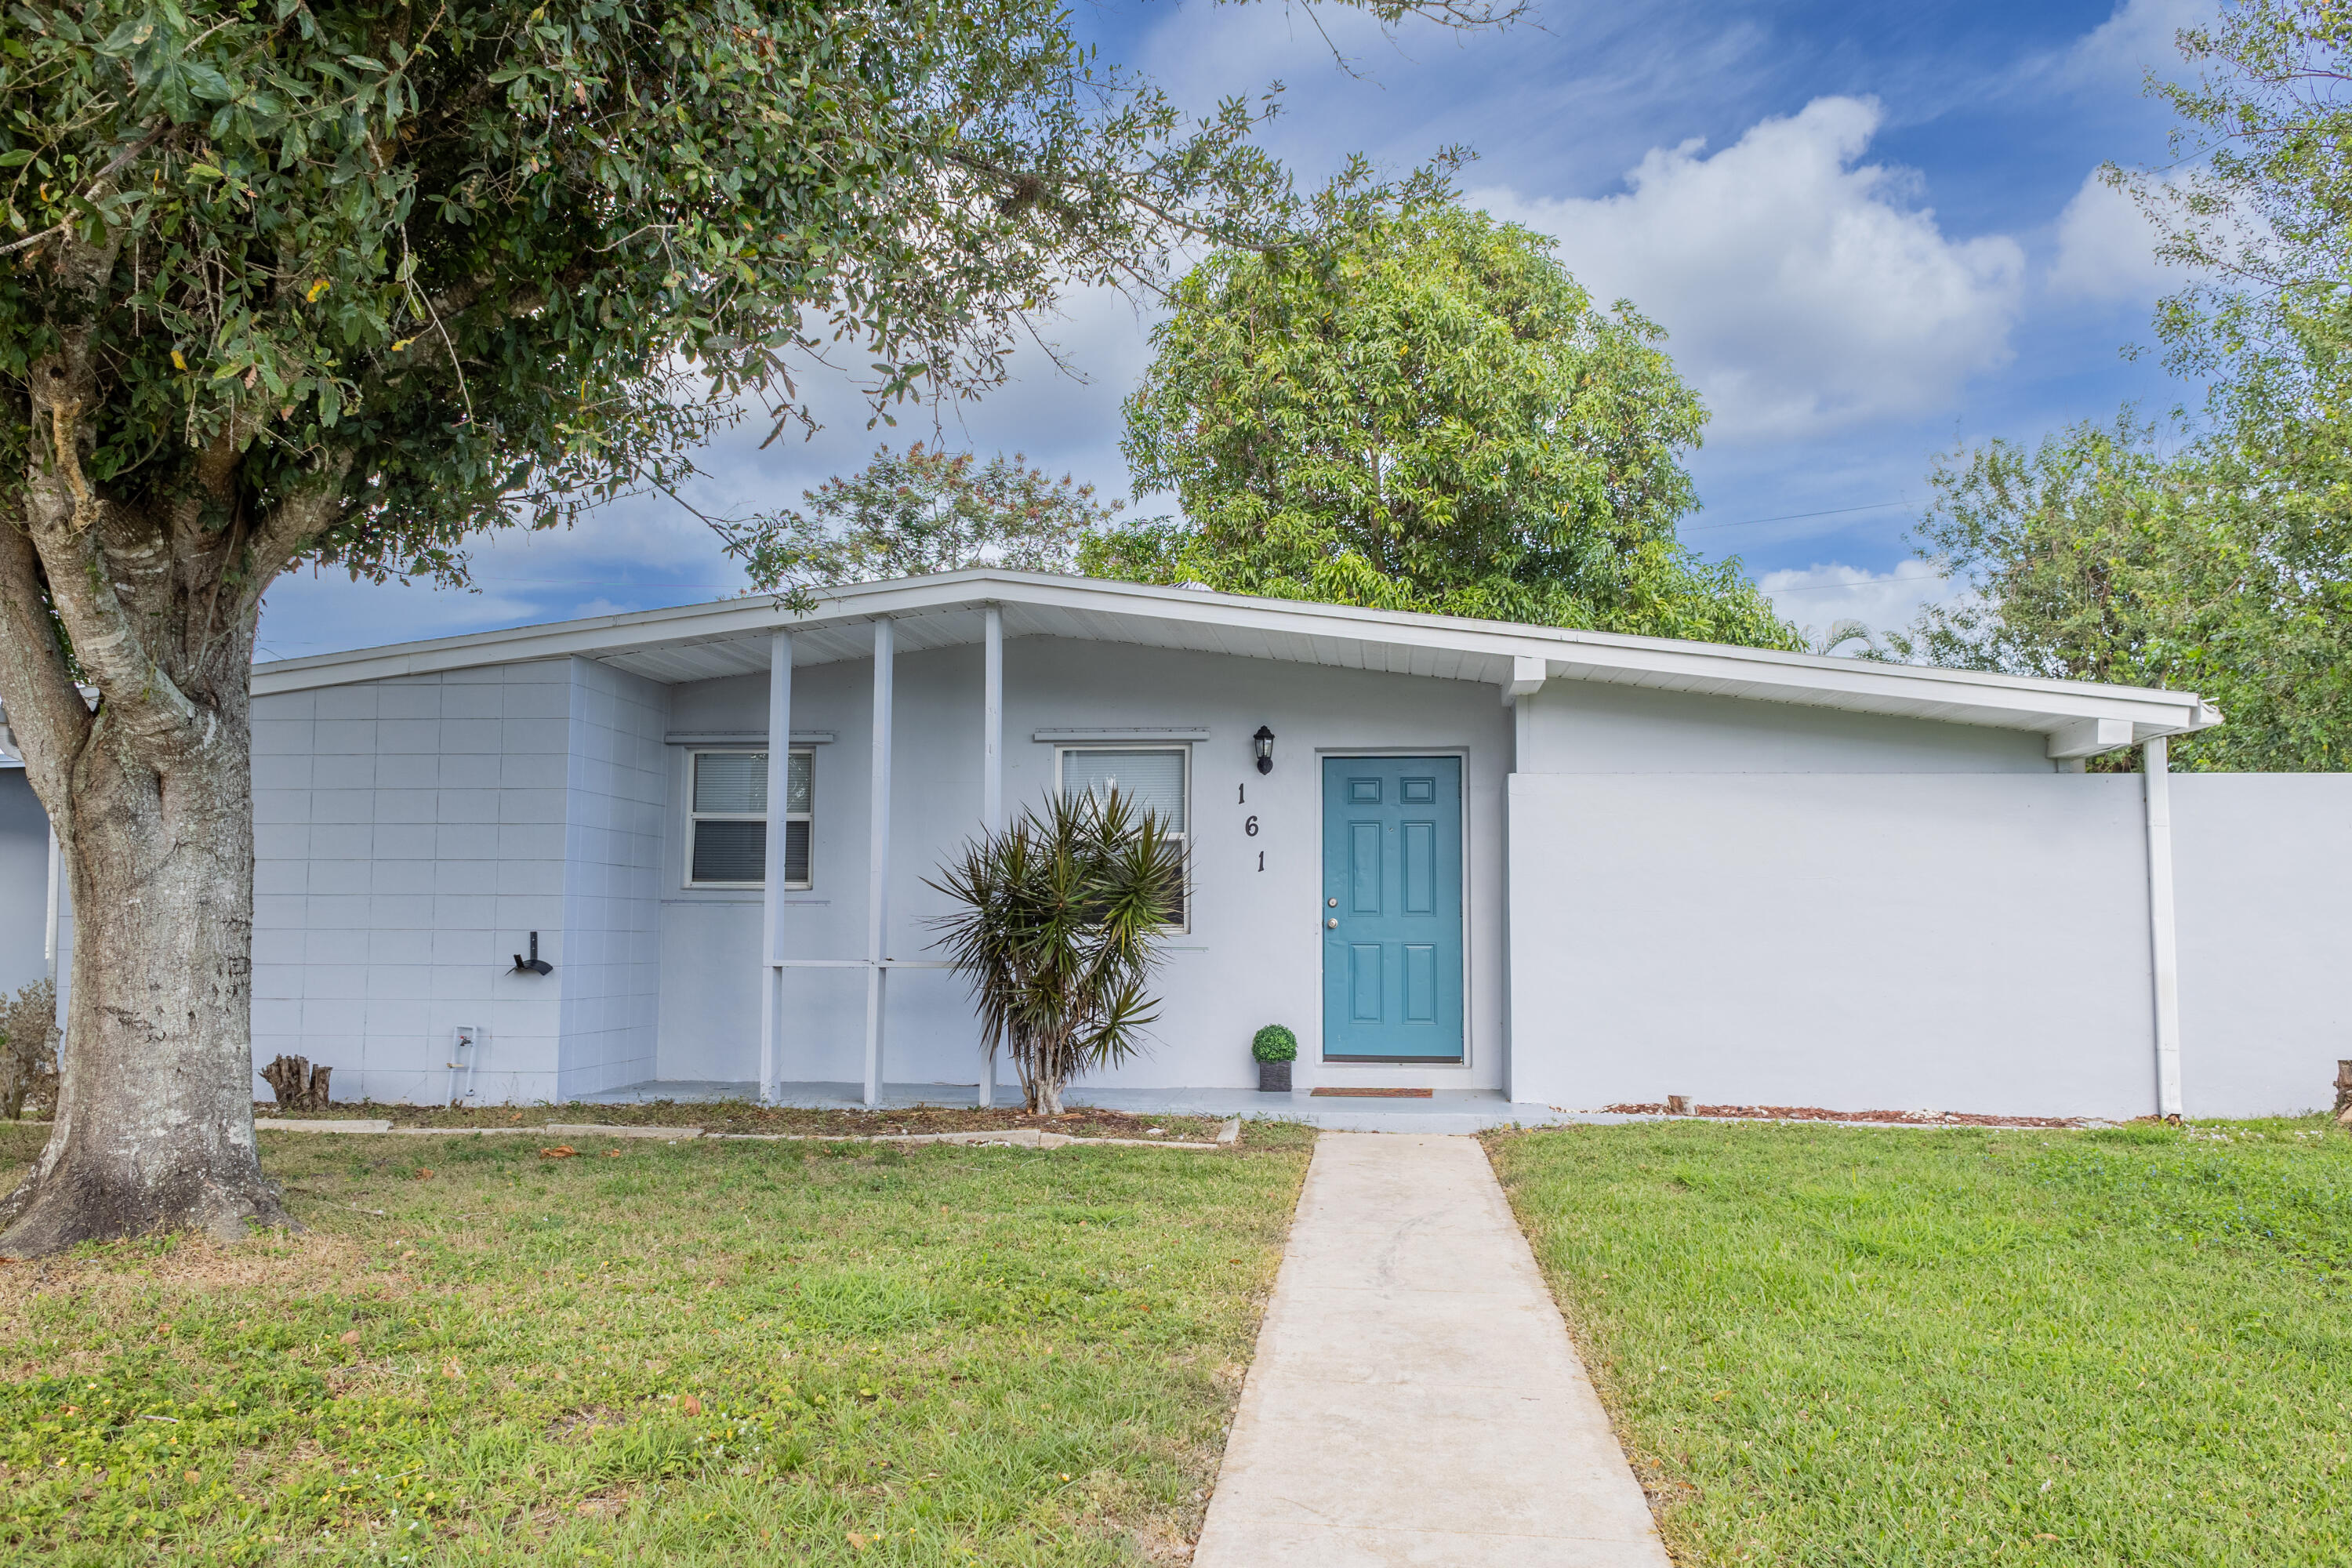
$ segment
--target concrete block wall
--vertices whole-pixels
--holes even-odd
[[[476,1099],[527,1102],[557,1098],[566,957],[564,931],[574,670],[568,663],[543,661],[265,696],[255,702],[256,882],[254,1052],[257,1068],[283,1051],[333,1065],[337,1097],[428,1102],[448,1098],[454,1029],[464,1024],[488,1031],[471,1087]],[[545,977],[511,972],[533,929],[557,973]]]
[[[47,973],[47,920],[48,875],[48,827],[47,815],[21,766],[0,764],[0,992],[11,992],[41,980]]]
[[[567,962],[555,978],[562,982],[557,1094],[568,1100],[655,1079],[660,961],[657,915],[668,782],[666,746],[667,688],[589,660],[572,662],[562,931]]]

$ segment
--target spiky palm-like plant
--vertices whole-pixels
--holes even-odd
[[[1030,1111],[1058,1115],[1064,1084],[1081,1072],[1134,1055],[1159,1005],[1145,986],[1160,959],[1160,936],[1181,905],[1183,851],[1167,837],[1158,818],[1113,790],[1108,796],[1055,799],[1043,813],[1030,809],[1004,831],[971,839],[929,886],[955,900],[957,911],[932,919],[941,947],[971,984],[987,1050],[1013,1058]]]

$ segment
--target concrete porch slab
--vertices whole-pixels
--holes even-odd
[[[1138,1089],[1093,1088],[1080,1085],[1066,1091],[1066,1102],[1141,1115],[1164,1114],[1213,1118],[1268,1118],[1301,1122],[1330,1131],[1468,1133],[1500,1126],[1555,1124],[1594,1118],[1570,1115],[1546,1105],[1510,1101],[1494,1091],[1439,1091],[1428,1100],[1314,1099],[1305,1089],[1287,1094],[1264,1094],[1243,1089],[1194,1088]],[[757,1097],[757,1084],[749,1080],[651,1080],[580,1098],[580,1103],[630,1104],[667,1100],[685,1104]],[[971,1106],[976,1084],[885,1084],[880,1110]],[[781,1103],[799,1108],[861,1110],[860,1086],[846,1082],[797,1082],[782,1085]],[[1021,1104],[1017,1085],[999,1084],[994,1104],[1014,1110]]]

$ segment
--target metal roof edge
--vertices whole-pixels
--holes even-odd
[[[1874,661],[1560,627],[1543,626],[989,568],[830,589],[806,615],[793,615],[769,595],[501,629],[257,664],[253,676],[256,696],[498,664],[599,655],[769,630],[975,606],[993,601],[1140,615],[1158,618],[1545,659],[1549,675],[1568,679],[1622,679],[1630,673],[1750,687],[1733,695],[1750,700],[1805,702],[1809,696],[1935,703],[1959,709],[2047,716],[2054,722],[2082,717],[2129,718],[2138,739],[2195,731],[2221,721],[2221,713],[2193,693]]]

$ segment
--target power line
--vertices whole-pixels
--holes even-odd
[[[1797,514],[1790,514],[1724,523],[1696,525],[1679,531],[1684,532],[1711,531],[1790,521],[1798,521],[1890,509],[1916,504],[1915,498],[1906,498],[1886,502]]]
[[[1887,577],[1853,582],[1800,584],[1774,589],[1759,588],[1769,596],[1780,594],[1832,590],[1851,590],[1864,588],[1879,588],[1911,583],[1928,584],[1943,582],[1943,577]]]

